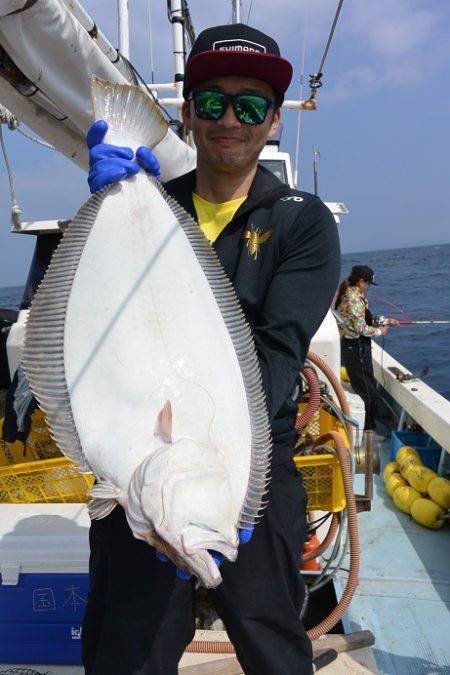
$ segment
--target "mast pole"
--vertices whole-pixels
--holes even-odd
[[[241,0],[232,0],[232,23],[241,23],[242,4]]]
[[[170,0],[170,20],[172,25],[173,43],[174,67],[174,79],[178,98],[182,99],[184,73],[185,69],[185,55],[184,32],[184,24],[182,0]]]
[[[151,83],[154,84],[154,63],[153,44],[152,21],[152,13],[151,4],[152,0],[148,0],[148,16],[150,35],[150,56],[151,78]]]
[[[129,13],[128,0],[118,0],[118,21],[119,43],[119,51],[128,61],[130,56],[129,47]]]

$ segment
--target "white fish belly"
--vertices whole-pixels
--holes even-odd
[[[168,399],[171,403],[173,412],[173,440],[190,437],[217,449],[217,459],[228,467],[237,520],[247,489],[251,457],[251,436],[250,417],[240,366],[228,331],[204,273],[178,221],[152,181],[140,174],[116,187],[104,200],[81,256],[67,306],[64,340],[64,364],[74,421],[86,459],[99,477],[111,480],[125,491],[133,470],[161,444],[153,437],[157,415]]]

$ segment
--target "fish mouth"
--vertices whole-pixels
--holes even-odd
[[[232,562],[236,559],[237,555],[238,540],[237,536],[234,542],[222,534],[204,525],[199,525],[192,523],[188,523],[184,528],[181,538],[182,545],[184,550],[187,555],[194,555],[202,551],[212,550],[221,554],[228,560]]]
[[[214,552],[220,553],[231,562],[237,558],[237,547],[221,535],[213,530],[204,529],[197,526],[197,528],[190,527],[187,533],[182,534],[177,544],[172,544],[154,531],[147,539],[148,543],[153,546],[160,552],[169,557],[176,566],[183,570],[196,576],[205,588],[215,588],[221,583],[222,579],[218,565],[212,554]],[[210,542],[205,542],[205,535],[210,534]],[[194,542],[201,537],[201,542]]]
[[[187,551],[183,545],[184,555],[180,555],[176,549],[157,535],[152,537],[151,545],[155,546],[161,553],[168,556],[175,565],[182,570],[188,573],[193,574],[199,579],[205,588],[212,588],[216,587],[221,583],[222,579],[217,563],[207,549],[200,548]]]
[[[198,568],[194,572],[200,579],[203,585],[207,588],[213,588],[220,584],[222,580],[218,566],[211,552],[216,552],[221,554],[232,563],[237,557],[237,545],[219,533],[204,526],[200,526],[189,523],[181,537],[181,541],[185,554],[191,558],[192,562],[192,567]]]
[[[205,549],[198,549],[191,552],[191,555],[201,563],[204,568],[203,574],[198,569],[197,574],[206,588],[213,588],[217,586],[221,583],[222,579],[218,566],[211,554]]]

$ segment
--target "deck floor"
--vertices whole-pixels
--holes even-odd
[[[436,531],[426,529],[418,524],[410,517],[397,509],[388,495],[381,476],[375,476],[373,511],[359,515],[359,526],[361,546],[361,567],[360,582],[348,614],[349,630],[369,629],[376,635],[376,643],[372,649],[380,675],[450,675],[450,530],[448,526]],[[389,460],[389,449],[384,442],[381,447],[381,464],[383,468]]]
[[[343,653],[338,655],[338,659],[328,666],[320,670],[321,675],[375,675],[378,671],[371,650],[368,648],[356,650],[351,653]],[[183,668],[203,663],[209,663],[227,658],[225,655],[209,655],[185,654],[180,664],[180,675],[183,675]],[[244,675],[238,667],[234,671],[234,675]],[[230,655],[229,660],[234,659]]]

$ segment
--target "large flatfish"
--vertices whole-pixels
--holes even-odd
[[[31,388],[44,412],[59,449],[85,472],[93,472],[98,482],[91,491],[90,516],[104,518],[118,502],[124,509],[134,535],[168,554],[175,563],[195,574],[205,587],[215,587],[222,579],[209,550],[219,551],[231,562],[237,557],[239,527],[248,527],[259,516],[267,482],[271,448],[270,433],[258,362],[252,338],[234,291],[216,255],[195,221],[167,194],[159,182],[142,171],[133,178],[97,191],[78,211],[64,235],[32,303],[26,333],[22,364]],[[94,117],[108,120],[109,129],[106,141],[135,148],[142,144],[153,147],[166,123],[154,103],[139,89],[93,78]]]

